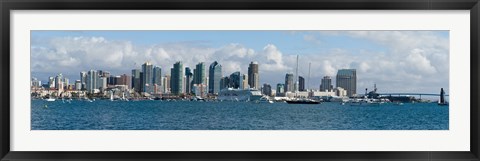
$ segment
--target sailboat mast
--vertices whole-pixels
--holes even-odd
[[[311,62],[309,62],[309,69],[308,73],[307,86],[307,92],[309,89],[309,84],[310,86],[309,82],[310,76]]]
[[[299,87],[297,86],[299,86],[298,77],[298,63],[299,55],[297,55],[296,64],[296,69],[295,76],[294,80],[295,78],[295,83],[294,88],[295,86],[295,92],[297,92]]]

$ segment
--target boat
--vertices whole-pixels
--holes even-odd
[[[220,101],[256,101],[261,99],[262,97],[261,91],[254,89],[241,89],[225,88],[220,91],[217,98]]]
[[[192,98],[191,101],[205,101],[205,99],[199,96],[196,96]]]
[[[53,98],[49,98],[44,100],[47,100],[45,101],[52,102],[56,100]]]
[[[289,104],[320,104],[320,101],[316,101],[311,99],[297,99],[293,100],[287,100],[286,102]]]
[[[390,100],[386,98],[381,98],[377,92],[377,88],[375,83],[374,86],[374,90],[367,93],[368,89],[365,89],[365,94],[363,98],[356,98],[352,100],[349,102],[351,106],[372,106],[385,104],[390,102]]]
[[[113,91],[111,91],[110,94],[110,101],[114,101]]]
[[[445,100],[445,90],[444,92],[443,88],[441,88],[440,95],[440,99],[438,103],[438,105],[443,106],[448,106],[448,102]]]
[[[261,97],[260,99],[255,101],[255,103],[275,103],[267,97],[263,96],[265,97]]]
[[[320,104],[320,101],[318,101],[311,99],[295,99],[291,100],[287,100],[286,103],[291,104]]]

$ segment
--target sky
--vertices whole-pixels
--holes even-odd
[[[175,62],[182,61],[185,67],[194,68],[197,63],[205,62],[207,68],[214,61],[218,61],[223,67],[223,75],[226,76],[237,71],[247,75],[248,64],[253,61],[259,62],[260,83],[270,83],[274,89],[277,83],[284,83],[285,74],[290,72],[295,73],[296,55],[299,55],[299,75],[304,77],[308,82],[306,86],[312,89],[319,89],[321,78],[325,76],[331,76],[335,87],[335,77],[338,69],[357,69],[357,93],[363,93],[365,88],[373,89],[375,83],[379,92],[384,93],[402,92],[425,93],[439,93],[441,87],[449,92],[449,31],[443,31],[31,31],[31,75],[46,84],[49,76],[56,76],[59,72],[72,81],[78,80],[80,71],[97,70],[108,71],[115,75],[126,74],[130,75],[132,69],[140,69],[142,64],[148,61],[162,68],[162,74],[169,73]],[[310,78],[308,79],[310,63]]]

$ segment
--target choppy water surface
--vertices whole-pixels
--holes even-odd
[[[326,103],[314,105],[306,105],[279,103],[225,102],[202,102],[180,101],[175,102],[159,101],[131,101],[127,102],[103,100],[92,102],[74,100],[70,103],[61,101],[49,102],[42,100],[32,100],[31,117],[31,130],[158,130],[449,130],[449,106],[439,106],[435,103],[422,103],[398,105],[358,106],[342,105],[338,103]]]

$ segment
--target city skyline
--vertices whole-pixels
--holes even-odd
[[[209,73],[205,67],[216,61],[222,65],[222,76],[225,77],[239,70],[241,74],[248,74],[248,67],[251,62],[259,62],[258,72],[260,76],[258,86],[265,83],[273,85],[284,82],[285,73],[294,73],[295,59],[296,55],[300,55],[298,76],[308,79],[308,63],[312,64],[311,75],[306,86],[312,89],[318,89],[324,76],[335,77],[337,70],[351,68],[357,69],[357,91],[372,86],[375,82],[381,91],[437,92],[441,86],[448,91],[448,63],[449,59],[448,36],[448,31],[327,31],[308,32],[304,31],[188,31],[158,31],[152,36],[169,35],[193,35],[180,40],[171,36],[165,36],[156,41],[161,43],[153,45],[137,42],[134,37],[121,36],[123,32],[101,31],[94,32],[32,31],[31,63],[32,71],[32,76],[46,82],[49,76],[54,76],[61,73],[73,82],[81,77],[77,73],[92,69],[109,71],[114,75],[127,74],[131,76],[131,71],[147,61],[163,69],[161,76],[171,75],[169,68],[177,61],[183,61],[183,69],[189,66],[192,70],[200,62],[204,62],[205,78]],[[267,35],[270,37],[254,40],[253,35]],[[216,41],[222,34],[225,42]],[[103,58],[89,57],[92,53]],[[393,47],[388,43],[392,41],[397,43]],[[204,37],[200,40],[201,36],[210,34],[214,36]],[[128,35],[136,32],[130,31],[123,35]],[[46,42],[36,42],[45,38]],[[430,39],[430,43],[422,42]]]

